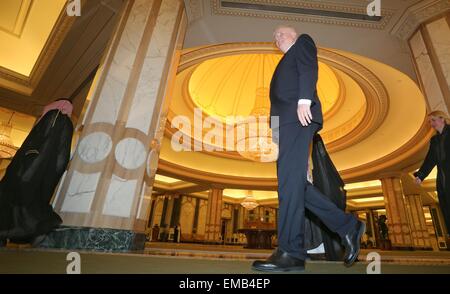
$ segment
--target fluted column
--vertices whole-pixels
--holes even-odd
[[[430,237],[426,226],[426,222],[424,213],[422,200],[420,195],[413,194],[411,195],[406,195],[405,197],[408,215],[409,215],[410,225],[412,232],[413,247],[420,249],[432,249]]]
[[[417,30],[411,36],[408,41],[413,57],[416,72],[420,86],[427,100],[428,110],[441,110],[450,114],[450,11],[446,12],[420,24]]]
[[[84,127],[75,154],[56,197],[55,209],[62,216],[65,226],[91,234],[99,231],[103,236],[114,235],[109,242],[104,242],[105,249],[126,249],[143,247],[143,236],[148,218],[153,181],[158,162],[160,145],[164,130],[170,95],[174,80],[187,24],[182,0],[130,0],[125,2],[124,10],[90,91],[91,101],[83,123]],[[79,248],[92,248],[91,243],[75,244]],[[88,238],[95,239],[95,235]]]
[[[400,177],[386,177],[381,179],[382,187],[384,198],[388,221],[389,237],[393,247],[397,249],[411,249],[413,245],[411,233],[406,207],[406,203],[400,179]]]
[[[212,188],[209,193],[208,199],[208,203],[206,217],[205,240],[207,242],[220,242],[221,224],[222,205],[223,189],[218,189]]]

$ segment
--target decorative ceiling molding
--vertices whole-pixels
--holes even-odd
[[[425,119],[420,129],[415,136],[397,150],[372,162],[339,172],[345,182],[352,182],[363,181],[376,178],[380,178],[381,173],[389,170],[399,164],[407,162],[409,158],[413,158],[419,153],[429,144],[429,140],[434,134],[434,130],[430,128],[426,119]],[[183,180],[206,185],[213,184],[220,188],[227,188],[277,190],[277,182],[276,178],[266,178],[242,177],[225,175],[197,170],[185,167],[175,163],[169,162],[160,158],[158,168],[158,174],[178,178]]]
[[[382,16],[379,21],[350,19],[346,18],[308,14],[282,12],[252,9],[246,9],[229,7],[225,7],[221,4],[223,0],[211,0],[212,12],[218,15],[243,16],[271,19],[277,19],[287,21],[293,21],[319,23],[323,24],[336,25],[383,30],[389,22],[395,12],[387,9],[382,9]],[[269,0],[227,0],[227,2],[233,3],[244,3],[252,5],[258,5],[275,6],[287,9],[289,8],[300,9],[308,9],[313,11],[317,11],[321,10],[325,12],[332,13],[367,15],[367,3],[362,3],[362,5],[348,5],[309,1]]]
[[[184,0],[189,23],[195,22],[197,20],[203,17],[204,12],[203,11],[203,5],[202,0]]]
[[[248,178],[233,176],[211,173],[185,167],[175,163],[169,162],[160,158],[159,160],[157,173],[163,175],[177,178],[199,184],[211,186],[214,183],[215,188],[235,188],[242,189],[275,190],[277,189],[277,178],[257,178],[251,177]]]
[[[10,23],[4,23],[5,19],[0,19],[0,30],[18,38],[20,38],[22,34],[24,26],[25,26],[32,4],[33,0],[22,0],[16,12],[14,20],[14,24]],[[7,5],[9,4],[7,1],[6,3],[2,3]]]
[[[48,39],[31,72],[29,77],[15,72],[0,66],[0,87],[8,89],[24,95],[31,96],[35,88],[41,79],[45,71],[53,59],[56,53],[75,20],[75,17],[69,17],[65,11],[62,11],[51,32]]]
[[[429,143],[429,141],[436,132],[430,127],[426,118],[425,118],[419,130],[409,141],[393,152],[374,161],[350,169],[339,171],[344,180],[351,179],[351,182],[370,180],[374,178],[380,178],[388,172],[392,172],[389,169],[394,166],[405,164],[409,159],[413,158],[422,151]],[[403,172],[411,172],[408,170],[403,170]],[[395,170],[398,172],[399,168]],[[406,166],[410,166],[407,163]]]
[[[419,25],[427,20],[445,12],[450,10],[450,0],[425,0],[418,3],[409,7],[399,19],[393,27],[390,33],[403,40],[407,40],[419,26]]]
[[[380,79],[371,71],[359,63],[345,56],[328,49],[318,48],[318,54],[319,60],[333,68],[340,70],[352,77],[358,84],[364,93],[366,98],[366,106],[341,126],[326,132],[320,133],[327,144],[327,148],[330,153],[342,150],[370,136],[383,122],[389,110],[389,96],[387,91]],[[224,56],[253,53],[263,53],[278,54],[279,52],[272,43],[266,42],[258,42],[252,43],[230,43],[203,47],[192,50],[188,50],[182,53],[178,69],[178,73],[188,69],[192,71],[195,66],[206,60]],[[170,123],[177,114],[172,112],[169,108],[168,119],[165,130],[165,134],[170,137],[175,131],[170,127]],[[236,159],[243,159],[237,152],[223,152],[212,152],[216,155]],[[187,78],[182,87],[182,94],[187,101],[191,100],[187,88]],[[187,103],[190,108],[194,108],[194,103]],[[201,142],[192,141],[193,145]],[[203,117],[207,117],[207,114],[202,113]]]

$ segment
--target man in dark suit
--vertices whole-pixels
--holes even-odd
[[[340,237],[345,250],[344,263],[348,266],[352,265],[359,253],[360,245],[360,239],[365,230],[365,224],[357,220],[353,215],[345,213],[341,210],[316,188],[307,181],[307,167],[309,151],[309,146],[315,133],[322,128],[323,120],[321,106],[316,89],[318,74],[317,47],[311,37],[305,34],[298,37],[296,31],[292,27],[285,26],[277,28],[274,34],[276,45],[284,54],[275,71],[270,86],[271,114],[271,128],[275,134],[274,138],[279,140],[279,152],[277,162],[278,194],[279,203],[278,224],[278,247],[266,261],[255,261],[252,267],[257,270],[274,272],[283,271],[299,271],[304,270],[304,262],[306,255],[304,243],[305,208],[314,214],[332,231],[337,233]]]
[[[422,165],[418,171],[414,173],[417,184],[421,184],[425,178],[429,175],[433,168],[437,167],[436,189],[438,195],[439,203],[445,222],[447,230],[447,242],[450,246],[450,125],[448,124],[450,120],[444,112],[438,110],[431,112],[428,116],[429,122],[432,128],[436,130],[436,134],[431,138],[428,152]]]

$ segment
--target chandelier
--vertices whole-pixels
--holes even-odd
[[[256,89],[255,102],[249,118],[238,123],[237,127],[237,150],[242,157],[255,161],[262,162],[269,162],[276,161],[278,154],[278,146],[272,141],[272,131],[269,125],[270,108],[269,101],[269,88],[265,86],[265,74],[264,70],[265,58],[264,54],[261,59],[262,67],[261,74],[258,78],[258,82],[259,87]],[[243,125],[245,128],[245,136],[238,135]]]
[[[253,196],[252,191],[248,191],[247,194],[247,195],[243,201],[242,200],[241,204],[244,208],[248,210],[252,210],[256,208],[256,207],[260,205],[257,203],[255,198]]]
[[[12,126],[10,122],[14,113],[13,113],[11,117],[7,123],[3,122],[0,123],[0,159],[4,159],[11,158],[15,155],[17,149],[14,145],[11,138],[11,134]]]

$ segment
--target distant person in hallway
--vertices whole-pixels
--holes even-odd
[[[287,26],[279,26],[274,33],[274,38],[277,46],[284,54],[277,66],[273,75],[270,87],[271,117],[279,117],[279,126],[275,125],[271,118],[271,127],[273,132],[277,134],[279,150],[277,167],[279,211],[278,216],[278,247],[266,261],[255,261],[252,266],[255,270],[274,272],[293,271],[304,271],[306,254],[305,245],[305,208],[318,217],[320,221],[332,231],[338,234],[345,249],[344,264],[348,266],[352,265],[357,258],[360,250],[360,240],[365,231],[365,224],[352,215],[347,214],[338,207],[307,180],[307,170],[309,147],[315,134],[322,128],[323,120],[321,106],[317,93],[318,68],[317,49],[313,39],[307,34],[298,35],[294,28]]]
[[[439,201],[439,205],[443,214],[448,233],[450,230],[450,129],[449,125],[450,121],[449,117],[442,111],[433,111],[428,116],[428,120],[432,128],[436,130],[436,134],[431,138],[428,152],[422,165],[418,171],[414,175],[417,184],[421,184],[436,165],[437,168],[436,188]],[[447,240],[450,241],[450,234],[447,235]]]
[[[65,98],[53,102],[45,107],[41,116],[10,163],[3,178],[0,183],[0,246],[4,246],[8,239],[15,243],[32,243],[37,246],[48,233],[60,225],[63,220],[54,212],[50,202],[56,187],[69,162],[73,125],[70,119],[73,107],[71,102]]]

